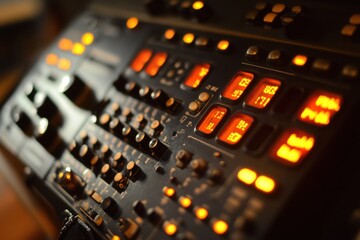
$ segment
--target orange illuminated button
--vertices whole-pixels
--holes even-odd
[[[58,64],[58,68],[61,70],[66,71],[70,70],[71,66],[71,61],[67,59],[63,58],[60,58]]]
[[[145,65],[150,59],[152,55],[152,51],[148,49],[144,49],[140,51],[134,59],[131,64],[131,68],[136,72],[140,72],[144,67]]]
[[[62,38],[58,43],[58,48],[61,50],[65,51],[69,51],[71,50],[73,46],[73,42],[70,39],[66,38]]]
[[[50,53],[46,56],[45,60],[46,64],[53,66],[58,64],[59,58],[56,54],[52,53]]]
[[[251,116],[243,114],[237,114],[232,117],[230,121],[223,129],[220,133],[218,137],[219,140],[225,143],[230,145],[234,145],[238,143],[242,138],[245,133],[247,132],[254,120]]]
[[[320,90],[319,90],[312,93],[303,106],[300,111],[297,118],[301,121],[312,124],[318,126],[324,126],[329,124],[331,120],[334,116],[340,109],[343,101],[342,97],[338,94]]]
[[[152,77],[156,76],[160,69],[165,63],[167,58],[167,54],[164,52],[159,52],[154,55],[145,69],[145,71],[148,75]]]
[[[296,165],[300,163],[312,149],[315,143],[315,139],[313,135],[307,133],[301,130],[293,129],[295,130],[289,130],[283,133],[278,140],[271,151],[271,156],[276,159],[285,164],[290,165]]]
[[[234,101],[238,100],[251,82],[253,80],[254,76],[253,74],[246,72],[239,72],[230,82],[222,93],[222,97],[229,100]]]
[[[247,98],[245,102],[246,104],[247,105],[255,108],[262,109],[266,107],[279,89],[281,84],[282,83],[278,80],[269,78],[266,78],[261,80]]]
[[[225,116],[228,110],[224,107],[217,105],[215,105],[208,111],[197,126],[196,130],[204,134],[208,135],[212,134]]]
[[[211,65],[207,63],[203,63],[201,64],[197,64],[192,70],[186,79],[183,83],[184,86],[194,89],[196,89],[208,74],[210,70]]]

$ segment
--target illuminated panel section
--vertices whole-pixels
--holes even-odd
[[[341,96],[337,94],[325,91],[318,90],[320,91],[316,91],[309,97],[300,111],[297,118],[301,121],[312,124],[318,126],[324,126],[328,125],[336,113],[340,110],[343,100]]]
[[[274,180],[272,178],[262,175],[258,177],[255,182],[255,187],[259,190],[265,193],[270,193],[274,191],[276,185]]]
[[[156,76],[160,69],[165,63],[167,59],[167,54],[164,52],[157,52],[152,58],[146,68],[145,71],[148,75],[152,77]]]
[[[62,38],[58,43],[58,48],[61,50],[65,51],[69,51],[71,50],[73,46],[73,42],[70,39],[66,38]]]
[[[291,166],[299,164],[306,156],[311,150],[315,144],[315,140],[314,136],[303,131],[299,130],[288,130],[282,134],[274,146],[270,154],[274,158],[283,163]]]
[[[50,53],[46,56],[45,60],[46,64],[52,66],[57,65],[59,60],[59,58],[56,54],[52,53]]]
[[[211,66],[207,63],[202,63],[204,64],[197,64],[192,70],[186,79],[183,83],[183,85],[189,88],[196,89],[201,83],[208,74],[210,70]]]
[[[220,123],[225,116],[227,112],[227,109],[224,107],[216,105],[217,106],[212,107],[203,118],[197,126],[196,130],[204,134],[209,135],[213,133],[216,128]]]
[[[238,171],[237,176],[237,177],[239,181],[244,183],[248,185],[250,185],[254,183],[257,177],[257,176],[256,172],[250,169],[246,168],[242,168],[242,169]]]
[[[252,117],[244,114],[237,114],[232,117],[230,121],[219,134],[218,139],[223,142],[230,145],[234,145],[238,143],[242,139],[243,135],[247,132],[254,120]]]
[[[81,38],[82,43],[85,45],[91,45],[93,43],[94,39],[94,35],[90,32],[87,32],[83,34]]]
[[[86,48],[85,47],[82,43],[77,42],[73,44],[72,49],[73,50],[71,50],[73,54],[80,56],[81,55],[85,52]]]
[[[222,93],[222,97],[227,99],[230,100],[235,101],[239,99],[245,90],[251,82],[253,80],[254,76],[253,74],[246,72],[239,72],[230,82]]]
[[[152,51],[148,49],[144,49],[140,51],[134,59],[131,64],[131,68],[136,72],[140,72],[144,67],[145,65],[150,59],[152,55]]]
[[[281,82],[277,80],[268,78],[266,78],[261,80],[247,98],[245,103],[249,106],[260,109],[262,109],[266,107],[279,89],[281,84]]]
[[[67,59],[63,58],[60,58],[57,67],[58,65],[58,68],[64,71],[66,71],[70,70],[71,66],[71,61]]]

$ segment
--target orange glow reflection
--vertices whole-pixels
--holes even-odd
[[[321,90],[315,92],[309,97],[300,111],[298,117],[299,120],[308,123],[318,126],[323,126],[328,125],[336,113],[340,110],[343,100],[341,96],[337,94],[325,91],[319,91]]]

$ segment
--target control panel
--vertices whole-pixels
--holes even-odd
[[[325,224],[331,217],[329,208],[336,206],[343,187],[357,168],[356,148],[358,127],[360,64],[360,47],[357,41],[360,24],[360,11],[354,12],[356,4],[346,3],[342,5],[302,1],[291,3],[241,1],[151,1],[144,3],[137,1],[98,1],[74,21],[39,58],[1,108],[0,123],[0,138],[3,145],[35,173],[34,184],[60,214],[66,209],[94,239],[301,239],[308,237],[315,239],[331,239]],[[335,239],[342,235],[341,226],[329,233]],[[331,30],[326,27],[316,30],[330,16]],[[69,226],[65,224],[61,235],[67,236]],[[336,224],[344,224],[345,220],[337,215]],[[318,10],[323,19],[315,15]]]

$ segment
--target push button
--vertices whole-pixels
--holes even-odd
[[[207,135],[211,135],[214,132],[225,116],[228,110],[224,107],[219,105],[215,105],[209,110],[201,120],[197,126],[196,128],[197,132]]]
[[[273,50],[268,54],[267,59],[267,61],[272,64],[278,65],[281,64],[282,59],[282,55],[283,55],[281,51],[279,50]]]
[[[359,67],[358,67],[351,65],[345,65],[342,70],[341,74],[343,78],[350,80],[351,80],[359,78],[359,76],[360,72]]]
[[[226,87],[224,91],[222,92],[221,97],[224,99],[231,101],[235,101],[239,99],[252,81],[254,77],[255,76],[251,73],[247,72],[239,72],[239,73],[235,75]]]
[[[271,101],[278,91],[282,83],[278,80],[269,78],[264,78],[259,82],[253,90],[248,96],[245,101],[245,104],[248,106],[259,109],[263,109],[268,106],[268,105]]]
[[[259,59],[261,52],[260,48],[257,46],[250,46],[247,50],[245,56],[246,54],[247,59],[254,60],[259,60]]]
[[[323,59],[316,59],[313,63],[312,67],[313,71],[320,73],[325,74],[329,73],[331,65],[330,61]]]

